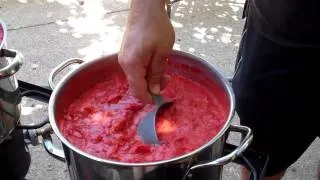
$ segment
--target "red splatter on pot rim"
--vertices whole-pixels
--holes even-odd
[[[6,27],[4,22],[0,20],[0,50],[2,48],[6,40]]]

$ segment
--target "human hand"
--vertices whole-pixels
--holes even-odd
[[[166,13],[164,2],[163,0],[132,0],[131,8],[121,48],[118,56],[119,62],[128,78],[129,85],[136,97],[145,102],[150,102],[152,98],[151,97],[150,92],[154,94],[159,94],[161,89],[164,88],[161,85],[164,80],[164,72],[166,63],[174,44],[175,36],[174,30],[169,18]]]

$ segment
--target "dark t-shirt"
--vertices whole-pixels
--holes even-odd
[[[249,0],[249,17],[252,18],[253,22],[260,31],[268,37],[278,41],[282,43],[293,45],[320,45],[320,0]]]

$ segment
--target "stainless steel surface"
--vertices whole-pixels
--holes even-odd
[[[0,18],[0,27],[3,31],[3,36],[1,40],[0,38],[0,49],[4,48],[6,45],[7,31],[7,29],[5,24]]]
[[[84,62],[77,68],[64,77],[59,81],[54,89],[49,102],[48,110],[50,123],[54,132],[63,143],[63,148],[71,179],[99,179],[124,180],[167,179],[182,179],[189,168],[201,162],[210,162],[220,158],[225,140],[225,134],[231,124],[234,113],[234,95],[229,83],[213,65],[195,56],[179,51],[174,51],[171,56],[171,61],[198,68],[202,72],[204,76],[198,76],[187,72],[184,75],[201,82],[201,77],[209,77],[217,83],[217,86],[223,89],[227,99],[228,105],[228,115],[224,125],[217,135],[207,143],[195,150],[189,153],[171,159],[159,161],[142,163],[133,163],[121,162],[99,158],[85,152],[72,145],[62,134],[58,127],[57,123],[63,114],[64,109],[87,88],[90,87],[100,81],[103,74],[107,76],[108,70],[113,70],[120,67],[117,62],[117,54],[106,56],[93,60]],[[221,173],[221,166],[215,166],[213,165],[205,168],[198,168],[191,172],[196,179],[220,179]],[[230,157],[223,157],[219,160],[225,160]],[[247,147],[243,146],[241,149]]]
[[[74,151],[70,148],[63,144],[64,153],[66,158],[67,165],[69,172],[71,180],[85,180],[89,179],[100,180],[182,180],[188,169],[192,164],[197,163],[211,159],[215,159],[221,156],[221,151],[223,147],[224,141],[223,136],[215,142],[212,146],[205,149],[200,153],[191,156],[187,159],[180,161],[149,166],[125,166],[113,164],[106,163],[102,161],[94,160],[79,153]],[[192,176],[188,176],[188,179],[193,180],[221,180],[222,170],[222,166],[212,166],[210,167],[196,170],[192,172]]]
[[[70,59],[69,59],[60,64],[52,70],[50,74],[49,75],[48,82],[51,89],[54,89],[55,86],[54,81],[55,77],[62,71],[67,67],[73,64],[80,64],[84,62],[84,60],[76,58],[72,58]]]
[[[4,60],[8,63],[7,64],[6,66],[1,68],[0,71],[0,79],[6,78],[14,74],[20,69],[23,64],[23,59],[24,59],[22,54],[15,50],[2,48],[0,51],[0,58],[3,58],[8,60]],[[9,57],[11,59],[8,59]]]
[[[43,142],[42,142],[45,149],[49,154],[57,159],[64,161],[65,160],[65,156],[63,150],[62,150],[58,148],[56,148],[56,147],[53,143],[51,138],[50,135],[45,136],[47,137],[43,136],[44,138],[43,137]]]
[[[217,159],[211,162],[206,163],[202,164],[195,165],[190,168],[190,170],[193,170],[198,168],[202,168],[214,165],[224,165],[234,160],[235,159],[245,151],[252,141],[253,137],[253,135],[251,129],[245,126],[237,125],[231,125],[229,129],[231,131],[237,132],[241,132],[244,136],[240,144],[234,151],[227,155],[223,157]]]
[[[152,95],[152,98],[154,102],[156,105],[156,107],[145,116],[143,120],[142,119],[138,125],[138,131],[141,137],[145,143],[150,144],[159,144],[159,141],[156,130],[156,118],[158,111],[162,108],[166,107],[174,102],[170,101],[165,101],[163,97],[160,95]]]
[[[4,23],[0,21],[0,25],[4,31],[4,35],[3,42],[1,42],[0,51],[0,143],[1,143],[10,137],[10,133],[13,131],[19,120],[21,108],[20,103],[20,95],[18,91],[18,84],[16,79],[14,75],[21,67],[23,62],[23,58],[22,54],[17,51],[13,50],[6,49],[6,28]]]
[[[186,178],[191,175],[192,175],[192,171],[193,171],[200,168],[204,168],[212,166],[217,166],[224,165],[231,162],[235,159],[239,157],[247,148],[249,146],[253,139],[253,135],[251,129],[245,126],[237,125],[231,125],[229,129],[231,131],[238,132],[242,133],[242,136],[244,136],[241,141],[239,146],[233,151],[227,155],[214,160],[210,162],[202,163],[191,166],[189,170],[186,174],[185,176]]]
[[[55,87],[54,80],[57,75],[62,71],[69,66],[73,64],[80,64],[84,62],[84,60],[76,58],[71,58],[67,60],[60,64],[51,71],[48,78],[48,82],[51,89],[54,89]],[[43,145],[45,149],[49,154],[57,159],[62,160],[64,161],[65,157],[63,150],[56,148],[52,141],[50,134],[45,134],[43,137]]]

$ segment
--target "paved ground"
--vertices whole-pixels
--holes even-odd
[[[88,0],[82,7],[78,1],[68,0],[0,0],[0,19],[7,22],[9,31],[8,46],[20,51],[24,54],[26,62],[22,69],[17,75],[19,79],[40,85],[47,85],[47,78],[50,70],[63,61],[72,57],[79,57],[88,60],[101,55],[116,52],[120,45],[128,8],[127,0]],[[176,43],[174,48],[194,54],[214,63],[226,76],[232,76],[234,61],[240,38],[240,34],[242,25],[241,16],[243,4],[243,0],[186,0],[174,5],[172,20],[176,30]],[[35,180],[60,180],[69,178],[64,164],[48,156],[41,146],[34,147],[30,146],[30,150],[32,154],[32,164],[26,179]],[[300,159],[290,169],[284,179],[289,180],[316,180],[316,166],[320,158],[320,143],[317,139]],[[47,111],[46,105],[26,98],[23,101],[23,123],[35,122],[44,117]],[[239,166],[231,163],[224,170],[224,179],[239,179]],[[233,137],[231,141],[235,141],[238,137]]]

